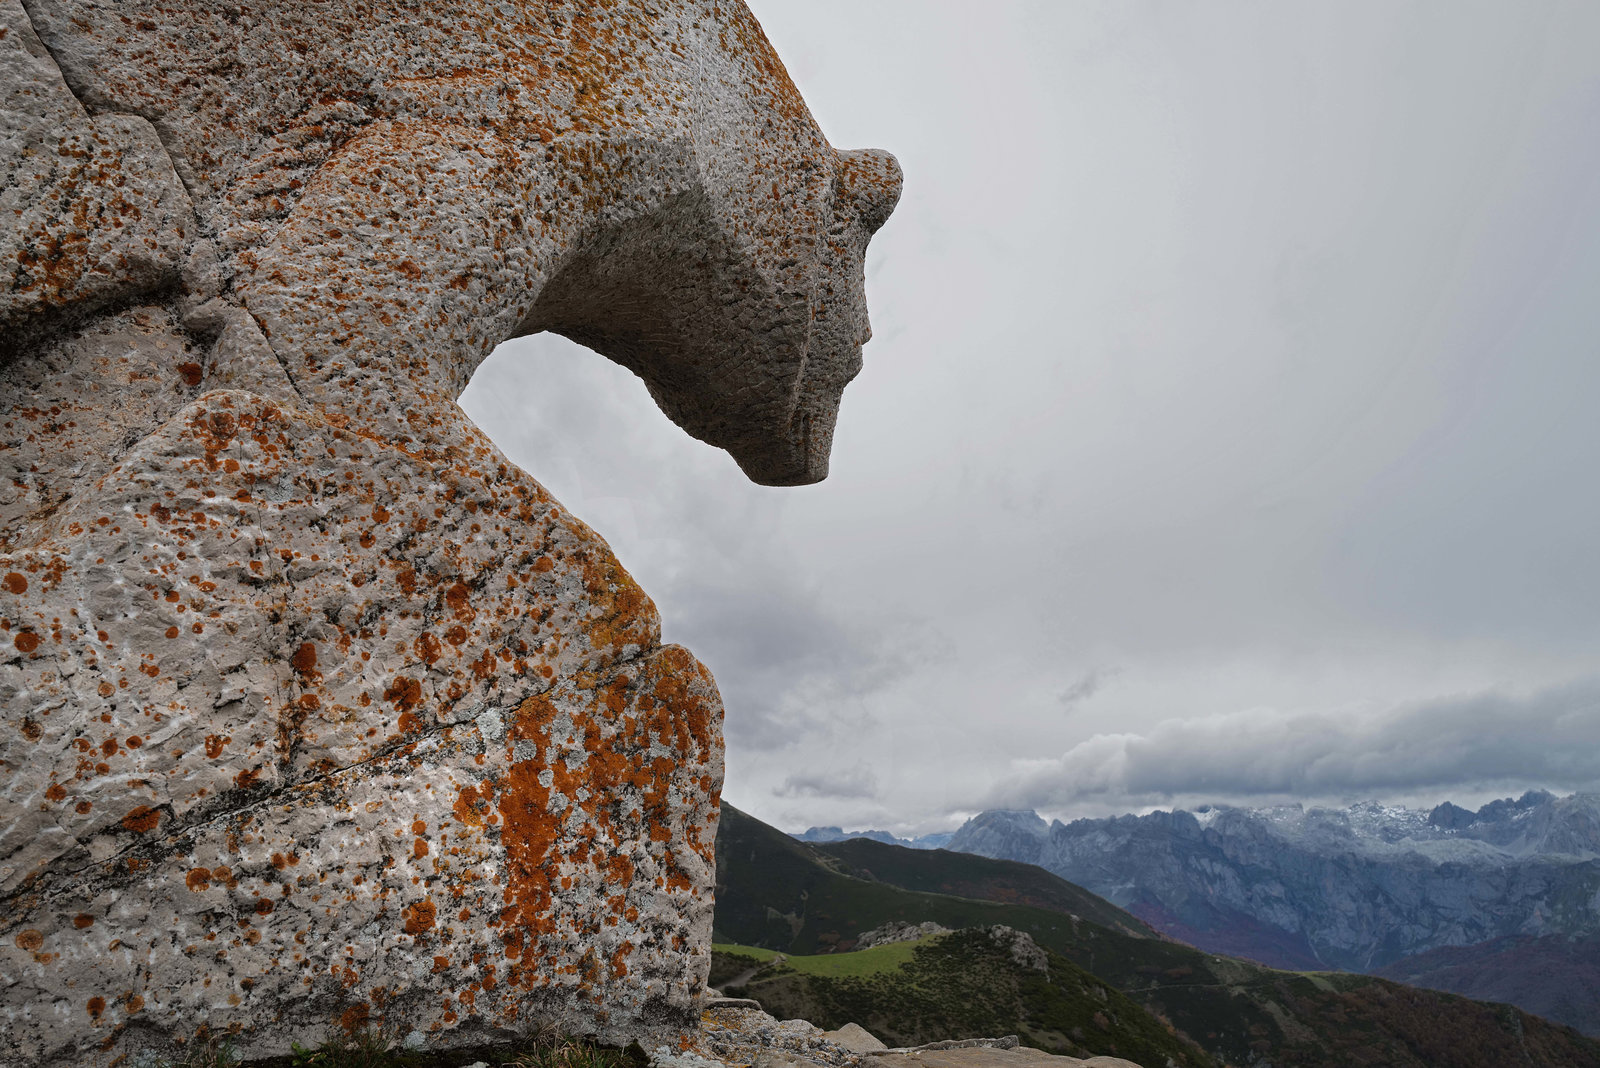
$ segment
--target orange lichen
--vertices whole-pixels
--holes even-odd
[[[452,809],[457,820],[468,827],[481,827],[483,823],[483,810],[487,808],[492,796],[492,787],[485,786],[482,790],[472,784],[460,788]]]
[[[316,670],[318,662],[317,648],[315,643],[307,641],[301,644],[291,658],[291,665],[299,675],[312,679],[320,679],[321,675]]]
[[[611,977],[617,979],[625,977],[628,973],[628,968],[624,960],[632,953],[634,947],[631,941],[624,941],[612,955],[610,961]]]
[[[446,603],[456,619],[466,622],[472,621],[476,616],[476,612],[470,605],[471,589],[465,583],[457,581],[446,592],[445,597]]]
[[[542,769],[538,761],[526,760],[513,763],[506,772],[498,801],[498,812],[503,822],[501,839],[505,852],[506,887],[504,893],[506,906],[501,913],[502,923],[519,927],[532,934],[546,933],[554,929],[551,908],[551,873],[548,857],[557,835],[558,819],[549,809],[549,789],[539,782]]]
[[[436,905],[430,900],[424,900],[408,906],[403,910],[403,930],[409,935],[421,935],[433,929],[436,921]]]
[[[371,1005],[365,1002],[361,1002],[351,1006],[343,1011],[338,1018],[338,1024],[348,1035],[355,1035],[367,1027],[371,1018]]]
[[[423,699],[421,682],[411,677],[401,677],[394,680],[384,694],[384,698],[397,706],[403,711],[408,711],[420,705]]]

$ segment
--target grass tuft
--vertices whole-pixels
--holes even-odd
[[[636,1043],[625,1050],[599,1046],[591,1040],[566,1036],[553,1028],[527,1036],[513,1046],[444,1051],[402,1049],[376,1029],[340,1034],[312,1048],[293,1043],[291,1055],[245,1062],[229,1041],[201,1034],[190,1046],[181,1059],[159,1062],[159,1068],[451,1068],[477,1059],[499,1068],[644,1068],[647,1059]]]
[[[233,1044],[226,1039],[203,1033],[185,1050],[182,1059],[159,1062],[161,1068],[234,1068],[242,1062]]]
[[[582,1040],[566,1038],[552,1042],[537,1044],[531,1049],[522,1052],[506,1064],[506,1068],[634,1068],[637,1058],[626,1051],[604,1048]]]
[[[296,1043],[292,1045],[292,1068],[398,1068],[406,1062],[391,1052],[390,1043],[375,1031],[366,1030],[350,1034],[339,1034],[315,1048],[305,1048]]]

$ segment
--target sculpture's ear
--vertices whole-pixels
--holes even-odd
[[[880,228],[892,212],[901,196],[904,176],[897,160],[891,153],[876,149],[840,151],[837,171],[839,191],[853,205],[865,233],[869,236]]]

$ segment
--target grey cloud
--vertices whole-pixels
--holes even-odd
[[[1165,721],[1142,733],[1097,734],[1052,760],[1020,762],[1015,782],[990,793],[983,806],[1070,810],[1089,801],[1135,808],[1185,797],[1223,801],[1256,797],[1367,797],[1432,790],[1468,795],[1499,783],[1530,784],[1565,790],[1587,789],[1600,782],[1600,678],[1590,678],[1520,696],[1492,691],[1419,703],[1377,714],[1256,711]]]
[[[776,577],[769,590],[685,589],[674,607],[682,639],[713,668],[729,712],[726,729],[730,739],[753,748],[772,749],[806,738],[816,748],[857,737],[876,720],[874,701],[934,658],[944,645],[927,627],[881,617],[863,622],[833,608],[813,590],[788,586]]]
[[[871,768],[864,764],[857,764],[853,768],[818,772],[788,777],[783,784],[772,791],[775,797],[788,798],[808,797],[815,798],[868,799],[878,797],[877,778]]]
[[[1101,690],[1114,672],[1095,668],[1086,672],[1065,689],[1058,694],[1057,699],[1064,706],[1069,708],[1088,700]]]

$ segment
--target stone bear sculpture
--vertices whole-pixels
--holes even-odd
[[[479,362],[505,338],[551,329],[590,346],[639,373],[667,415],[769,485],[824,478],[838,402],[867,336],[861,258],[900,191],[893,157],[829,147],[751,15],[738,0],[290,0],[257,6],[219,0],[0,0],[0,261],[10,273],[0,297],[0,874],[0,1045],[22,1066],[85,1064],[228,1032],[253,1057],[367,1027],[418,1046],[472,1045],[553,1023],[610,1039],[669,1035],[689,1021],[707,976],[715,830],[722,773],[721,707],[711,675],[682,648],[661,645],[657,612],[600,539],[499,453],[454,403]]]

